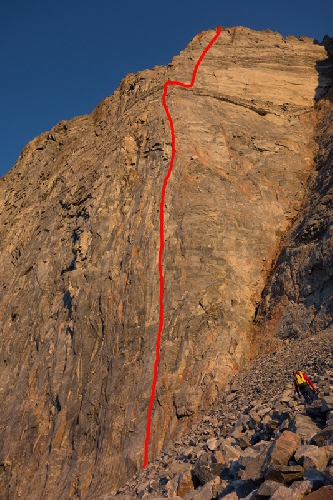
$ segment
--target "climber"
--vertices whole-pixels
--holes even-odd
[[[317,393],[317,389],[315,387],[313,383],[307,375],[303,372],[299,370],[299,371],[293,373],[293,377],[294,381],[295,393],[297,392],[299,398],[301,393],[305,400],[305,404],[310,404],[314,401],[315,397],[315,393]]]

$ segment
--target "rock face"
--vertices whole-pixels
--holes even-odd
[[[165,80],[190,81],[195,63],[215,32],[200,33],[170,65],[126,76],[114,94],[104,100],[91,114],[59,124],[27,145],[13,169],[0,181],[1,273],[0,305],[1,337],[0,366],[0,474],[8,498],[54,498],[87,498],[104,491],[106,485],[120,486],[142,465],[147,409],[151,388],[158,317],[158,282],[157,261],[160,193],[171,155],[170,132],[160,98]],[[165,275],[165,318],[157,390],[152,423],[151,458],[180,435],[200,411],[208,407],[228,379],[257,354],[262,331],[268,339],[284,330],[288,311],[316,310],[316,322],[311,323],[311,332],[329,325],[329,245],[329,167],[331,159],[331,93],[327,90],[331,80],[330,39],[323,45],[307,39],[239,28],[224,30],[202,62],[193,89],[169,88],[167,100],[175,124],[177,156],[166,199],[164,271]],[[316,305],[303,301],[303,294],[292,295],[290,280],[274,287],[281,264],[290,258],[289,246],[294,234],[311,234],[310,242],[297,239],[297,253],[315,249],[311,237],[315,235],[325,272],[325,287],[319,286],[322,269],[311,264],[311,283],[320,290]],[[308,265],[303,253],[299,263],[288,261],[302,277]],[[271,276],[271,271],[288,230],[290,235]],[[305,233],[294,227],[304,228],[308,220],[317,220]],[[318,312],[320,299],[325,302],[323,316]],[[305,196],[307,205],[296,220]],[[306,187],[309,176],[312,180],[309,193]],[[252,326],[257,308],[257,325]]]
[[[285,238],[284,245],[263,293],[263,297],[257,312],[256,321],[261,326],[265,324],[264,330],[270,335],[271,331],[280,338],[293,338],[307,336],[329,327],[333,324],[332,245],[332,195],[333,191],[332,176],[333,143],[332,139],[333,131],[332,121],[333,117],[333,89],[330,85],[325,96],[317,105],[319,122],[316,131],[316,141],[318,145],[318,151],[315,158],[316,168],[309,179],[308,194],[304,202],[302,210]],[[327,62],[326,69],[323,73],[323,79],[333,78],[333,41],[327,39],[327,46],[328,52],[331,56]]]

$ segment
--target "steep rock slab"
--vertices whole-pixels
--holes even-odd
[[[163,85],[167,79],[189,82],[196,61],[215,32],[200,33],[169,66],[126,76],[114,94],[103,101],[90,115],[63,122],[27,145],[13,169],[0,181],[1,275],[0,302],[1,339],[0,366],[1,387],[0,444],[1,482],[11,498],[54,498],[82,498],[106,491],[106,486],[121,484],[141,465],[148,401],[151,387],[158,316],[158,208],[162,183],[170,158],[171,147],[169,129],[161,101]],[[224,381],[249,359],[251,344],[251,321],[282,236],[298,212],[315,151],[313,100],[323,92],[315,65],[326,58],[325,48],[308,39],[282,38],[279,34],[238,28],[224,31],[201,65],[194,90],[171,88],[167,99],[176,126],[177,156],[166,199],[165,289],[165,319],[158,386],[152,425],[151,457],[187,425],[189,418],[212,401]]]

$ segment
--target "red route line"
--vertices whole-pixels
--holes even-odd
[[[144,454],[144,462],[142,468],[146,468],[148,461],[149,444],[151,429],[151,420],[157,380],[160,351],[161,336],[164,322],[164,307],[163,303],[164,295],[164,278],[162,265],[164,242],[164,207],[167,184],[173,169],[176,149],[175,144],[176,140],[172,118],[166,102],[167,91],[169,85],[177,85],[186,88],[192,88],[194,84],[199,66],[208,51],[220,35],[221,27],[218,27],[214,37],[203,51],[196,64],[192,76],[191,83],[187,84],[177,81],[167,81],[164,85],[164,91],[162,97],[162,102],[169,122],[172,139],[172,153],[169,168],[164,180],[161,194],[160,213],[160,244],[158,258],[158,268],[160,280],[159,302],[160,304],[159,325],[156,343],[156,354],[154,366],[153,381],[148,411]]]

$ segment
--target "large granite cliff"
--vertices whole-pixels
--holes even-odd
[[[200,33],[169,65],[126,76],[115,93],[99,104],[92,114],[64,121],[26,145],[13,169],[0,182],[1,277],[0,302],[1,340],[0,363],[0,456],[1,498],[58,499],[92,498],[107,485],[122,485],[142,464],[148,401],[151,388],[158,317],[158,280],[159,206],[161,189],[171,156],[170,132],[161,99],[165,80],[190,81],[195,63],[215,32]],[[270,31],[260,32],[239,28],[225,29],[201,63],[193,89],[169,88],[167,99],[177,136],[177,155],[166,198],[164,267],[165,275],[165,325],[162,338],[158,384],[152,423],[151,458],[186,428],[211,403],[228,379],[252,358],[272,344],[289,310],[305,308],[300,298],[273,288],[280,265],[291,256],[283,247],[314,205],[313,196],[329,197],[329,193],[318,187],[316,170],[329,173],[332,138],[330,130],[332,64],[329,38],[321,45],[308,38],[283,37]],[[284,299],[285,317],[275,312]],[[312,217],[321,221],[321,211]]]

